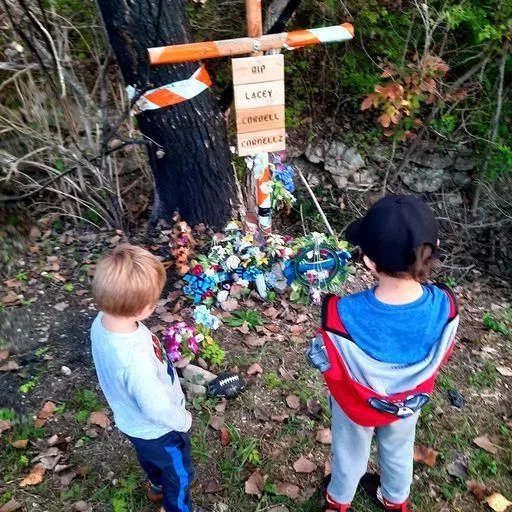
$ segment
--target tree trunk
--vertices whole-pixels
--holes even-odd
[[[161,218],[170,218],[176,210],[191,225],[201,222],[213,227],[222,227],[231,216],[236,195],[235,179],[230,163],[230,156],[225,122],[212,92],[208,90],[189,100],[173,106],[141,112],[137,117],[140,130],[149,141],[148,148],[149,161],[153,172],[155,189],[155,203],[151,218],[155,222]],[[97,0],[107,33],[125,82],[139,90],[146,90],[188,78],[199,68],[199,63],[192,63],[155,67],[149,67],[147,52],[149,47],[192,42],[183,0],[141,0],[134,2],[123,0]]]

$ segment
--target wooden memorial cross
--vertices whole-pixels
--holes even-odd
[[[268,152],[285,150],[284,79],[284,59],[282,54],[262,55],[266,51],[275,51],[299,48],[305,46],[353,39],[354,27],[349,23],[323,28],[301,30],[276,34],[263,35],[261,0],[246,0],[246,12],[248,37],[226,40],[212,41],[148,48],[150,65],[174,64],[228,56],[250,54],[254,56],[232,60],[237,132],[238,155],[243,156],[254,156],[252,171],[256,179],[257,189],[258,221],[261,230],[268,233],[271,229],[271,175]]]

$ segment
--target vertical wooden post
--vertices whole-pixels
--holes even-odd
[[[256,195],[258,214],[258,224],[262,233],[267,234],[271,232],[272,226],[272,220],[271,216],[272,212],[271,177],[271,173],[269,163],[269,153],[259,153],[254,156],[252,172],[256,180]],[[261,37],[263,32],[262,11],[261,0],[246,0],[246,14],[248,37]],[[264,54],[255,47],[252,56],[258,56]]]

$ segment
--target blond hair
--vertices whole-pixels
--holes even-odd
[[[117,316],[129,317],[137,315],[147,306],[156,304],[162,292],[166,278],[164,266],[156,257],[146,250],[136,246],[125,244],[117,247],[108,255],[100,259],[96,266],[95,273],[92,284],[92,292],[96,303],[101,311]]]

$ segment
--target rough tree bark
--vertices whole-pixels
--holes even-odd
[[[170,218],[176,210],[192,225],[201,222],[214,227],[222,227],[231,216],[236,195],[235,178],[231,165],[225,122],[213,93],[208,90],[189,100],[174,106],[143,112],[137,116],[139,127],[149,141],[148,148],[149,161],[153,172],[155,188],[155,203],[152,215],[153,223],[162,218]],[[145,90],[189,78],[198,67],[199,63],[182,64],[170,66],[149,67],[146,48],[192,41],[185,11],[185,0],[142,0],[135,2],[123,0],[97,0],[108,36],[126,84]],[[158,151],[161,145],[164,152]]]

